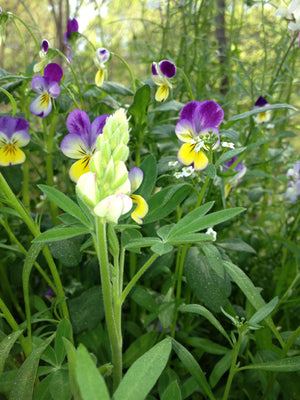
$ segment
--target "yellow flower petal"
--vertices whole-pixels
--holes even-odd
[[[159,102],[162,102],[166,100],[169,94],[169,87],[167,83],[165,83],[161,85],[156,92],[155,96],[155,100]]]
[[[130,195],[131,200],[132,198],[133,203],[137,204],[137,206],[133,212],[131,214],[132,219],[139,224],[142,224],[142,219],[148,212],[148,205],[147,203],[142,196],[138,195]]]
[[[104,81],[104,77],[105,73],[104,69],[99,69],[97,73],[96,72],[95,81],[96,84],[99,88],[102,85]]]
[[[188,166],[193,164],[194,169],[197,170],[201,170],[205,169],[208,164],[208,159],[206,155],[201,151],[197,152],[195,152],[195,144],[188,143],[184,143],[181,147],[178,152],[178,158],[181,163]]]
[[[231,188],[232,187],[230,183],[226,183],[225,186],[225,198],[227,198],[230,192]]]
[[[84,173],[90,172],[89,162],[91,157],[91,155],[88,155],[83,158],[75,162],[71,167],[69,173],[69,175],[72,181],[77,182],[81,175],[86,174]]]
[[[0,166],[6,166],[20,164],[24,162],[26,157],[24,152],[21,150],[16,146],[13,144],[9,143],[0,149]]]

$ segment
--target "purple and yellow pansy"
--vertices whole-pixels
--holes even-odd
[[[133,167],[129,172],[128,176],[130,183],[131,189],[131,193],[129,196],[134,204],[138,204],[137,205],[135,209],[131,214],[132,219],[139,224],[142,224],[142,220],[148,212],[148,205],[144,198],[141,196],[133,193],[140,187],[140,186],[143,180],[143,172],[140,168],[136,167]]]
[[[214,150],[220,145],[220,136],[217,128],[223,120],[224,116],[223,110],[219,104],[211,100],[201,102],[197,101],[192,101],[186,104],[182,109],[180,113],[180,120],[176,123],[175,132],[180,141],[184,142],[178,152],[178,160],[184,165],[193,167],[195,171],[204,169],[207,167],[209,160],[206,154],[210,149]]]
[[[49,63],[46,67],[44,71],[44,76],[35,76],[31,81],[31,86],[32,90],[39,94],[31,104],[30,107],[30,112],[34,115],[42,118],[48,116],[52,109],[52,104],[51,99],[59,97],[60,91],[59,83],[63,75],[63,70],[58,64],[54,63]]]
[[[88,114],[82,110],[76,109],[70,113],[67,119],[66,124],[69,134],[66,135],[62,141],[60,147],[62,152],[68,157],[74,159],[79,159],[70,168],[69,174],[72,181],[77,182],[80,176],[90,171],[89,163],[91,156],[96,152],[96,141],[98,136],[102,133],[106,120],[109,115],[102,115],[98,117],[91,123]]]
[[[260,112],[254,116],[254,119],[257,124],[263,124],[269,122],[271,118],[271,111],[269,110],[267,111]],[[269,104],[266,99],[262,96],[259,96],[259,97],[252,108],[252,109],[264,107],[268,105],[270,105]]]
[[[26,157],[24,152],[19,148],[26,146],[30,140],[30,136],[28,132],[29,124],[27,120],[23,118],[19,117],[12,117],[6,116],[0,118],[0,166],[8,166],[13,165],[20,164],[24,162]]]
[[[232,159],[226,162],[224,162],[223,166],[223,170],[224,172],[228,172],[232,171],[233,175],[227,175],[229,176],[225,178],[224,184],[225,182],[225,198],[227,198],[231,189],[236,187],[242,179],[245,174],[247,170],[247,167],[240,162],[238,162],[238,157],[233,157]]]
[[[105,48],[98,48],[95,53],[95,56],[94,61],[98,70],[95,76],[95,84],[99,87],[103,84],[105,76],[106,71],[106,67],[105,65],[107,61],[108,61],[110,56],[110,52]]]
[[[161,60],[158,65],[155,61],[152,64],[152,79],[157,86],[159,86],[156,92],[155,96],[155,100],[159,102],[164,102],[167,98],[169,96],[169,92],[172,87],[170,80],[175,76],[176,72],[176,67],[174,63],[170,61],[166,60]]]

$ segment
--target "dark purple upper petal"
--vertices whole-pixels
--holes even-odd
[[[27,120],[23,118],[19,117],[15,117],[15,118],[7,116],[0,118],[0,132],[2,132],[10,139],[14,132],[23,131],[27,131],[29,127],[29,124]]]
[[[71,19],[69,17],[67,25],[67,30],[66,34],[67,38],[67,40],[72,32],[77,32],[79,28],[78,22],[75,18]]]
[[[269,104],[263,96],[260,96],[257,100],[254,105],[254,107],[262,107]]]
[[[99,134],[102,134],[104,126],[106,122],[106,119],[111,115],[107,114],[106,114],[104,115],[99,116],[92,122],[91,127],[91,147],[93,147]]]
[[[49,43],[45,38],[42,43],[42,51],[43,49],[44,53],[48,53],[47,52],[49,48]]]
[[[223,165],[224,167],[224,171],[225,171],[229,168],[237,161],[238,157],[233,157],[232,159],[226,162],[225,161]],[[243,169],[244,167],[240,162],[234,167],[234,171],[239,171]]]
[[[89,117],[87,113],[79,109],[74,109],[69,115],[67,119],[66,124],[67,128],[70,133],[79,135],[84,143],[90,148],[91,148],[91,125]]]
[[[189,120],[193,125],[193,119],[194,113],[196,109],[201,103],[198,101],[192,101],[188,103],[187,103],[182,109],[179,116],[180,116],[180,120],[185,119]]]
[[[56,82],[60,82],[61,79],[63,75],[63,71],[61,67],[56,63],[51,63],[47,65],[44,71],[44,78],[47,78],[49,82],[55,81]]]
[[[163,60],[159,63],[159,67],[163,75],[167,77],[169,79],[175,76],[176,72],[176,68],[175,64],[167,60]]]
[[[196,109],[195,109],[193,117],[197,132],[199,133],[204,130],[211,128],[218,127],[223,120],[224,114],[223,110],[219,104],[211,100],[209,100],[200,103]]]

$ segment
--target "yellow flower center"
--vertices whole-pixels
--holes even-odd
[[[7,156],[9,155],[11,156],[15,155],[17,151],[17,147],[13,144],[11,143],[9,143],[5,145],[3,149],[3,153]]]
[[[48,105],[50,100],[50,95],[48,93],[43,93],[45,94],[42,94],[41,99],[41,103],[44,107],[44,105]]]

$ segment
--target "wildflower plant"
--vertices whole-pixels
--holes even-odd
[[[116,52],[102,47],[109,36],[101,33],[102,43],[83,35],[87,45],[75,47],[79,28],[77,19],[69,19],[63,39],[68,51],[67,57],[60,51],[37,39],[31,26],[11,12],[0,12],[1,36],[10,28],[16,29],[23,47],[25,70],[18,74],[0,70],[0,225],[0,397],[13,399],[93,400],[208,399],[212,400],[289,399],[300,391],[297,376],[300,366],[297,342],[300,330],[296,306],[299,295],[299,158],[290,142],[294,135],[291,120],[297,118],[296,99],[291,79],[296,73],[297,48],[287,35],[278,39],[283,51],[279,52],[266,35],[256,46],[265,45],[263,67],[251,70],[250,60],[243,59],[247,45],[234,41],[237,11],[233,4],[229,35],[221,35],[223,26],[211,5],[206,9],[196,2],[184,7],[177,2],[160,2],[156,8],[163,9],[162,25],[152,24],[161,34],[157,42],[145,47],[149,53],[134,56],[134,67]],[[292,25],[298,23],[298,1],[293,0],[284,15]],[[35,43],[35,54],[29,53],[22,31],[23,27]],[[231,38],[231,43],[220,43],[220,37]],[[118,82],[109,81],[112,75],[118,77]],[[79,56],[72,59],[71,48]],[[150,95],[155,85],[155,97]]]

